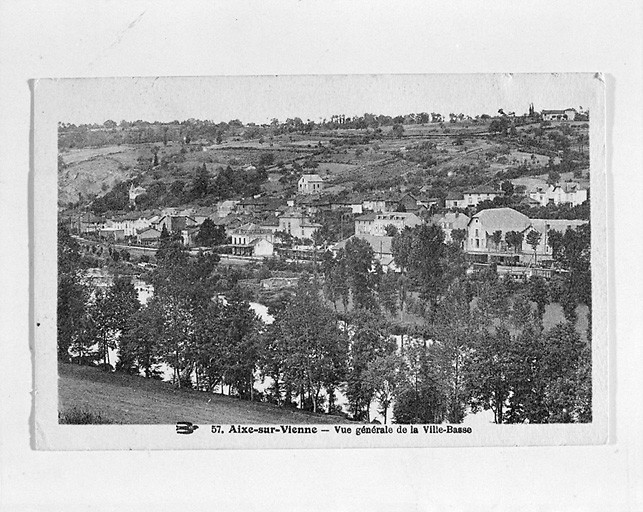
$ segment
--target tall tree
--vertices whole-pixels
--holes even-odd
[[[501,230],[497,230],[492,233],[492,234],[491,238],[497,251],[498,250],[499,250],[500,243],[502,242],[502,232]]]
[[[519,252],[522,246],[523,239],[523,235],[521,232],[513,231],[509,231],[505,233],[505,241],[507,245],[514,248],[514,252]]]
[[[539,232],[535,230],[531,230],[526,236],[526,240],[527,244],[531,246],[534,252],[534,263],[536,263],[537,254],[536,252],[542,236]]]
[[[192,194],[194,198],[202,198],[206,196],[210,191],[210,176],[207,169],[205,162],[202,165],[197,167],[195,171],[195,175],[192,187]]]
[[[363,239],[355,237],[348,240],[345,249],[346,267],[354,308],[360,308],[373,309],[377,307],[377,303],[375,299],[374,292],[377,286],[377,276],[372,271],[374,264],[374,252],[370,244]]]
[[[152,298],[149,303],[138,311],[128,319],[128,325],[119,343],[119,359],[116,365],[116,370],[131,374],[142,372],[146,378],[156,378],[160,376],[159,366],[161,358],[161,348],[159,341],[163,333],[163,319],[158,301]]]
[[[441,423],[445,417],[445,399],[436,362],[435,354],[425,341],[412,339],[404,354],[404,363],[400,381],[394,392],[395,400],[393,410],[394,422],[399,423]]]
[[[464,419],[468,398],[466,383],[466,367],[472,350],[471,343],[473,336],[473,331],[469,299],[463,284],[457,283],[449,288],[444,300],[440,302],[437,308],[434,327],[435,347],[441,375],[441,380],[446,398],[446,418],[451,423],[459,423]]]
[[[280,385],[284,390],[286,403],[290,402],[293,397],[299,395],[302,408],[310,404],[315,413],[322,407],[320,402],[322,389],[331,390],[336,389],[345,378],[348,346],[345,333],[339,329],[336,319],[332,311],[322,304],[316,284],[305,276],[299,282],[295,296],[277,317],[274,326],[270,331],[274,336],[270,337],[267,351],[270,355],[266,363],[271,369],[280,371]]]
[[[353,313],[349,322],[352,328],[352,333],[350,337],[349,364],[349,370],[347,378],[347,395],[352,411],[354,419],[370,421],[369,410],[376,391],[367,375],[369,367],[375,359],[393,354],[396,348],[394,340],[386,333],[386,327],[380,316],[368,310],[360,309]]]
[[[217,226],[210,218],[206,218],[201,225],[195,239],[196,245],[210,247],[225,244],[226,240],[226,234],[224,226]]]
[[[225,382],[236,390],[240,398],[252,400],[254,396],[254,376],[259,358],[258,337],[259,320],[244,298],[239,288],[234,288],[227,298],[228,305],[225,309],[225,353],[224,357],[225,365]]]
[[[62,360],[68,360],[70,356],[69,350],[72,345],[78,342],[84,330],[83,321],[85,314],[85,305],[88,295],[86,288],[82,285],[81,272],[81,266],[80,247],[77,241],[72,238],[65,224],[59,223],[57,244],[58,260],[57,295],[57,340],[58,358]]]

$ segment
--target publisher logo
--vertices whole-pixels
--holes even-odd
[[[190,422],[177,422],[176,427],[176,433],[179,434],[192,434],[195,430],[199,428],[198,425],[195,425]]]

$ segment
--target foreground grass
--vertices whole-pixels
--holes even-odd
[[[58,367],[59,373],[59,423],[82,424],[92,423],[141,424],[173,424],[179,421],[190,421],[195,423],[226,424],[240,423],[247,424],[294,424],[343,423],[348,421],[341,417],[284,409],[268,404],[244,401],[229,397],[191,390],[175,389],[170,383],[116,373],[108,373],[95,368],[61,363]]]

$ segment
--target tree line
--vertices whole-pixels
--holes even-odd
[[[246,400],[262,400],[284,407],[296,407],[320,413],[342,414],[359,421],[370,421],[373,403],[387,420],[398,422],[461,422],[470,411],[491,410],[497,423],[591,421],[591,349],[575,327],[575,308],[565,308],[566,320],[546,330],[543,325],[546,305],[556,298],[553,285],[537,277],[524,286],[499,278],[493,270],[468,276],[464,256],[457,243],[445,243],[440,227],[424,225],[398,233],[393,240],[393,253],[400,272],[383,272],[369,243],[354,237],[335,255],[326,252],[311,274],[302,274],[293,297],[270,309],[275,321],[266,325],[256,317],[242,288],[227,289],[225,300],[218,295],[221,277],[216,254],[189,258],[180,244],[168,238],[157,254],[158,265],[148,278],[154,286],[154,297],[143,306],[138,305],[132,285],[118,279],[106,292],[82,295],[76,247],[62,226],[59,236],[59,354],[62,360],[80,352],[110,365],[107,349],[119,346],[117,370],[157,378],[161,362],[173,370],[175,386],[228,393]],[[572,285],[574,305],[583,300],[591,308],[586,292],[589,253],[584,233],[570,230],[555,239],[555,259],[566,270],[564,287]],[[338,402],[339,392],[348,400],[348,411],[342,411]],[[256,382],[267,378],[263,392],[256,390]]]

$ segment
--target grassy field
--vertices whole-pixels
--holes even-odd
[[[77,415],[90,412],[93,417],[100,417],[103,422],[121,424],[173,424],[179,421],[190,421],[195,423],[292,424],[343,423],[348,421],[341,417],[284,409],[268,404],[243,401],[229,397],[191,390],[180,390],[165,382],[121,374],[104,372],[95,368],[60,363],[59,368],[59,411],[65,415]]]

